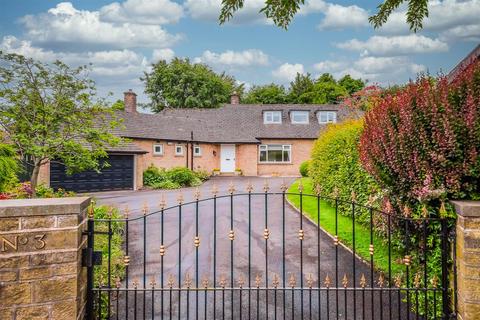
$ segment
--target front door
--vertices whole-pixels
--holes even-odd
[[[221,172],[234,172],[235,170],[235,145],[221,145]]]

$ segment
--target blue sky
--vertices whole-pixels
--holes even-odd
[[[410,32],[405,22],[405,9],[401,8],[395,12],[388,23],[377,31],[368,22],[368,16],[375,12],[377,1],[339,1],[307,0],[288,31],[278,28],[258,13],[265,0],[246,0],[246,5],[229,24],[219,26],[217,20],[221,0],[127,0],[123,1],[87,0],[65,2],[29,0],[2,0],[3,9],[0,14],[0,49],[19,53],[44,61],[63,60],[72,65],[93,63],[91,77],[96,80],[100,94],[113,93],[113,98],[121,98],[124,90],[131,88],[139,93],[140,101],[146,101],[139,77],[148,70],[152,62],[177,56],[208,64],[216,71],[225,71],[247,85],[275,82],[286,85],[297,72],[317,75],[328,71],[338,78],[347,73],[383,85],[404,83],[420,72],[447,72],[480,42],[480,0],[459,0],[430,1],[430,16],[425,22],[425,29],[415,34]]]

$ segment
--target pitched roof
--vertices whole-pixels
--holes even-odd
[[[162,140],[191,141],[191,131],[194,137],[194,141],[210,143],[259,143],[259,139],[278,138],[317,139],[320,130],[324,128],[326,124],[319,124],[316,115],[317,111],[337,111],[337,117],[339,121],[347,116],[347,110],[337,105],[309,105],[287,104],[264,105],[228,104],[219,108],[213,109],[166,109],[157,114],[151,114],[120,112],[116,115],[124,120],[124,128],[119,134],[124,137]],[[309,124],[292,124],[290,118],[290,111],[302,110],[309,111]],[[263,124],[263,111],[282,111],[282,124]]]

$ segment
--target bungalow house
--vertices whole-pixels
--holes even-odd
[[[216,109],[166,109],[157,114],[137,113],[136,94],[130,90],[124,93],[125,111],[118,112],[117,116],[124,119],[124,128],[117,134],[129,139],[128,143],[115,149],[109,150],[109,167],[100,174],[88,171],[68,176],[61,164],[51,163],[41,169],[41,181],[55,188],[63,188],[82,192],[89,191],[127,189],[137,189],[143,186],[143,171],[152,164],[158,167],[168,168],[180,166],[188,167],[194,170],[217,171],[221,174],[233,174],[236,170],[246,176],[299,176],[299,165],[309,158],[315,140],[321,131],[328,123],[340,121],[347,116],[346,110],[336,105],[303,105],[289,104],[267,105],[254,105],[240,104],[238,95],[233,94],[230,103]]]

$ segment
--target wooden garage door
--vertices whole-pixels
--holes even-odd
[[[55,189],[61,188],[69,191],[82,192],[104,191],[119,190],[133,189],[134,179],[134,160],[133,155],[110,155],[106,161],[111,165],[109,167],[102,169],[101,174],[94,171],[85,171],[80,173],[76,173],[72,175],[67,175],[64,165],[54,162],[50,163],[50,186]]]

